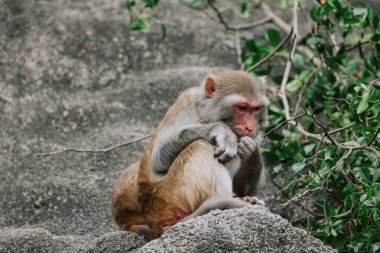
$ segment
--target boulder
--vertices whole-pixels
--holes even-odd
[[[143,238],[140,236],[133,236],[127,232],[117,232],[106,234],[98,239],[94,248],[89,252],[93,253],[104,252],[112,253],[123,252],[139,252],[143,253],[148,252],[198,252],[200,253],[209,252],[307,252],[323,253],[336,252],[331,248],[326,246],[319,240],[307,234],[305,230],[293,227],[289,222],[277,215],[270,212],[267,208],[260,206],[252,206],[239,209],[225,210],[224,211],[216,210],[206,215],[177,224],[170,228],[159,238],[151,241],[142,246]],[[138,248],[133,247],[141,244],[142,247]]]

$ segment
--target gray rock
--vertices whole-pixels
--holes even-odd
[[[212,20],[203,12],[193,10],[174,0],[161,1],[157,10],[168,25],[168,37],[162,41],[160,32],[156,31],[146,34],[130,32],[129,27],[129,14],[121,6],[123,0],[59,0],[51,1],[29,0],[0,0],[0,237],[0,252],[83,252],[90,249],[94,252],[104,252],[108,250],[135,249],[145,244],[145,240],[133,234],[114,232],[116,227],[111,217],[110,198],[113,182],[126,167],[140,158],[147,140],[106,153],[80,153],[68,152],[53,156],[37,157],[35,154],[71,148],[94,150],[125,142],[150,134],[156,125],[181,91],[200,82],[209,73],[220,69],[237,67],[233,33],[224,31],[223,27]],[[184,240],[184,236],[190,223],[178,224],[161,238],[146,245],[146,251],[161,241],[163,248],[170,240],[166,237],[180,228],[186,229],[174,236],[190,246],[197,233]],[[208,247],[230,247],[230,235],[226,234]],[[195,220],[201,225],[216,214]],[[207,232],[210,236],[221,233],[217,228]],[[210,224],[228,222],[228,217],[227,221],[214,219]],[[236,222],[237,217],[229,217]]]
[[[25,227],[23,228],[10,228],[0,229],[0,253],[17,253],[21,252],[30,253],[51,253],[60,252],[60,253],[83,252],[90,247],[91,243],[96,239],[90,236],[54,236],[47,230],[40,228]]]
[[[86,253],[103,253],[110,252],[114,253],[131,252],[136,250],[140,248],[149,241],[142,236],[134,233],[125,232],[121,231],[122,232],[116,232],[108,233],[104,235],[97,239],[95,243]]]
[[[35,253],[40,252],[54,252],[56,249],[56,245],[55,245],[51,235],[49,232],[43,229],[31,229],[33,228],[22,229],[8,228],[6,229],[0,230],[0,252],[3,253],[10,252],[8,253],[19,252]]]
[[[109,253],[124,252],[186,252],[279,252],[313,252],[317,253],[322,252],[336,252],[331,248],[326,246],[319,240],[307,234],[307,232],[301,229],[293,227],[289,222],[277,215],[273,214],[266,208],[259,206],[253,206],[251,207],[222,211],[216,210],[206,215],[177,224],[164,233],[161,237],[146,244],[138,250],[133,246],[138,245],[143,245],[144,241],[139,237],[126,234],[126,232],[117,232],[106,235],[100,238],[91,252],[105,252]]]

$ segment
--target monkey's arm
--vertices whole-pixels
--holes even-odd
[[[263,164],[259,149],[263,141],[263,134],[259,133],[257,137],[253,139],[249,137],[245,137],[241,138],[239,144],[238,153],[242,159],[242,163],[233,180],[233,191],[240,197],[249,196],[253,196],[257,194],[258,189],[260,181],[263,171]]]
[[[190,144],[196,140],[203,139],[211,143],[216,145],[216,147],[214,155],[217,156],[219,161],[224,162],[231,160],[237,153],[237,137],[226,124],[217,122],[219,123],[205,124],[196,124],[187,126],[174,130],[169,127],[161,132],[153,148],[152,157],[153,170],[156,172],[163,173],[167,172],[172,163],[182,150],[183,150]]]

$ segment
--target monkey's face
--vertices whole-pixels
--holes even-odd
[[[260,126],[265,127],[267,126],[267,106],[269,105],[269,101],[265,94],[266,92],[265,78],[255,78],[249,73],[242,71],[228,71],[217,74],[219,75],[209,75],[204,84],[204,91],[207,98],[212,101],[213,108],[209,108],[209,116],[208,118],[215,122],[221,120],[225,123],[240,137],[245,136],[255,137],[258,131]]]
[[[248,136],[253,137],[256,135],[258,128],[259,115],[264,106],[260,101],[250,102],[246,100],[243,100],[234,104],[232,109],[234,117],[235,124],[233,128],[234,132],[239,136]]]

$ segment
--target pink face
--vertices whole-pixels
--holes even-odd
[[[235,117],[236,123],[234,127],[235,132],[239,135],[242,136],[256,136],[258,117],[260,112],[263,107],[264,106],[262,102],[255,102],[243,101],[237,103],[233,105],[233,109]]]

